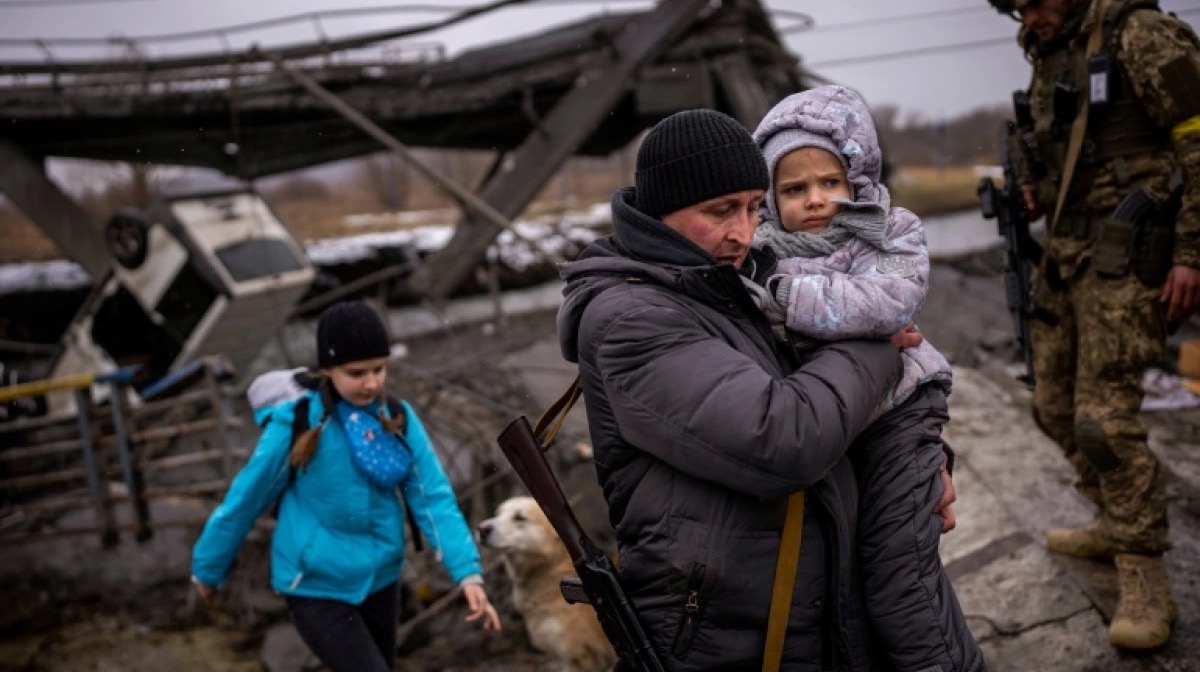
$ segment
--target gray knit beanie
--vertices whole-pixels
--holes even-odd
[[[799,128],[779,130],[769,138],[763,146],[763,154],[771,174],[774,175],[778,168],[778,162],[790,152],[805,147],[816,147],[825,150],[838,159],[844,171],[848,169],[847,159],[829,136]]]
[[[727,194],[756,189],[767,191],[769,184],[768,171],[761,152],[747,129],[732,117],[715,110],[695,109],[675,113],[656,124],[645,137],[638,152],[635,179],[637,207],[645,214],[657,219],[666,214]]]

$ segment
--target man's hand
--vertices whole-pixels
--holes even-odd
[[[940,468],[939,475],[943,484],[943,493],[941,498],[936,505],[935,512],[942,516],[943,520],[942,533],[947,533],[956,527],[956,521],[952,505],[957,499],[957,495],[946,463],[944,462]]]
[[[1200,270],[1182,265],[1175,265],[1170,271],[1159,299],[1167,305],[1167,321],[1176,322],[1183,320],[1200,309]]]
[[[891,343],[899,349],[914,348],[920,345],[923,340],[922,334],[916,329],[914,321],[910,321],[903,329],[892,336]]]
[[[1041,217],[1042,214],[1037,202],[1037,191],[1035,186],[1030,184],[1022,184],[1021,188],[1024,204],[1030,221],[1034,221]]]

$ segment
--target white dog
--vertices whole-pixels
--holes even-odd
[[[479,523],[478,530],[481,543],[502,552],[507,572],[513,586],[513,603],[522,616],[531,645],[559,660],[561,669],[584,671],[610,670],[616,662],[615,654],[602,629],[593,609],[589,606],[568,604],[562,596],[559,585],[563,576],[576,576],[576,572],[564,547],[538,504],[530,497],[521,496],[508,499],[497,507],[496,516]]]

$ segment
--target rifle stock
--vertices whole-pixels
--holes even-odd
[[[525,417],[521,416],[509,424],[496,440],[520,479],[545,513],[552,526],[566,548],[578,575],[578,579],[565,578],[560,585],[565,599],[571,603],[586,602],[593,607],[607,637],[617,653],[623,668],[647,671],[660,671],[664,669],[639,623],[633,608],[619,582],[613,564],[581,527],[545,457],[544,450]]]

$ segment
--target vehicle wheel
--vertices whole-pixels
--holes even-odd
[[[108,222],[105,227],[106,244],[111,255],[124,267],[134,269],[140,266],[145,260],[148,250],[148,223],[140,210],[133,208],[124,208],[117,211]]]

